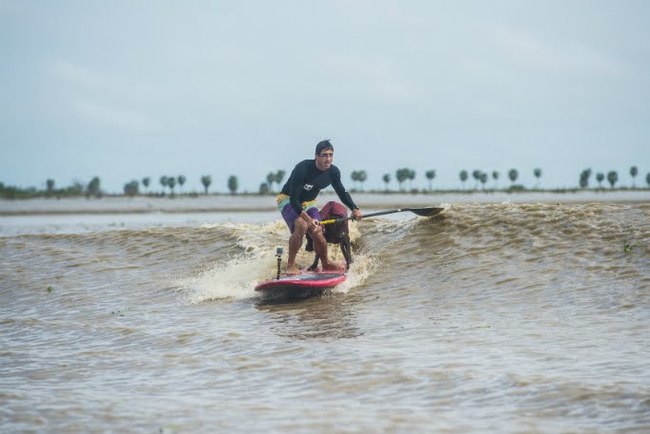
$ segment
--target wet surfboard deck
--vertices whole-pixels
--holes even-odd
[[[268,280],[257,285],[254,289],[265,299],[273,300],[290,299],[298,299],[322,295],[325,291],[334,287],[345,281],[347,277],[345,273],[327,272],[305,272],[297,275],[282,275],[277,279]]]

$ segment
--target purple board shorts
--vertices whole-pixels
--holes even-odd
[[[293,234],[295,227],[295,221],[299,216],[293,208],[290,203],[286,203],[280,203],[279,206],[282,216],[290,230]],[[321,217],[318,208],[312,204],[303,204],[303,208],[309,216],[313,219],[320,221]]]

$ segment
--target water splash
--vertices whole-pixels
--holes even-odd
[[[283,233],[286,229],[281,221],[274,221],[262,225],[223,223],[212,225],[204,225],[205,229],[217,228],[221,230],[227,229],[235,241],[235,245],[240,254],[228,258],[215,264],[211,264],[207,266],[195,276],[185,278],[177,283],[186,301],[193,304],[209,300],[228,299],[241,299],[250,298],[255,296],[254,288],[259,281],[271,278],[276,266],[275,247],[285,242]]]
[[[180,288],[183,298],[189,303],[194,304],[209,300],[230,299],[243,299],[257,297],[254,287],[261,281],[273,278],[277,271],[277,258],[275,254],[277,247],[287,245],[288,233],[283,221],[274,221],[263,225],[223,223],[202,226],[206,229],[228,230],[237,248],[241,253],[220,262],[208,265],[196,275],[176,281],[176,286]],[[362,284],[376,267],[372,257],[366,254],[360,254],[354,256],[354,262],[348,273],[348,280],[336,288],[335,292],[347,293],[351,289]],[[301,268],[307,268],[313,259],[313,253],[303,251],[298,254],[297,262]],[[343,262],[343,257],[337,246],[329,245],[330,258],[334,261]],[[350,226],[350,235],[353,242],[361,237],[359,229],[354,225]],[[286,253],[282,265],[286,265]]]
[[[254,287],[274,265],[274,256],[262,253],[238,258],[231,259],[223,263],[214,265],[202,272],[197,276],[184,279],[177,284],[183,290],[186,301],[193,304],[209,300],[228,299],[243,299],[255,296]]]

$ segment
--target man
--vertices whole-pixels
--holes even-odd
[[[343,271],[345,266],[330,262],[327,253],[327,246],[320,223],[321,218],[318,209],[315,204],[317,196],[322,189],[332,185],[339,198],[352,212],[352,217],[359,221],[363,215],[341,183],[339,168],[332,164],[333,160],[334,149],[329,140],[323,140],[317,144],[315,151],[315,158],[302,161],[296,165],[277,198],[278,207],[291,232],[289,243],[289,253],[286,274],[300,274],[295,262],[297,254],[303,242],[304,236],[308,232],[313,240],[315,253],[320,257],[323,271]]]

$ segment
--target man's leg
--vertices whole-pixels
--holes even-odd
[[[323,271],[344,271],[345,267],[341,264],[335,263],[329,261],[328,252],[328,248],[327,243],[323,234],[322,226],[310,230],[310,234],[313,240],[314,250],[316,254],[317,254],[321,261]]]
[[[314,227],[308,229],[313,241],[314,251],[321,260],[322,268],[323,271],[340,271],[344,270],[344,266],[329,261],[328,252],[328,248],[326,240],[324,236],[322,226]],[[312,218],[319,221],[322,220],[317,208],[313,206],[306,211]]]
[[[299,274],[300,272],[295,263],[297,254],[300,249],[304,235],[306,232],[306,223],[299,216],[287,200],[281,210],[281,214],[287,225],[291,233],[289,240],[289,249],[287,266],[285,272],[288,274]]]
[[[299,274],[300,272],[295,263],[297,254],[302,246],[304,236],[307,230],[307,223],[301,218],[299,217],[294,220],[294,228],[289,240],[289,247],[288,260],[286,270],[286,274]]]

